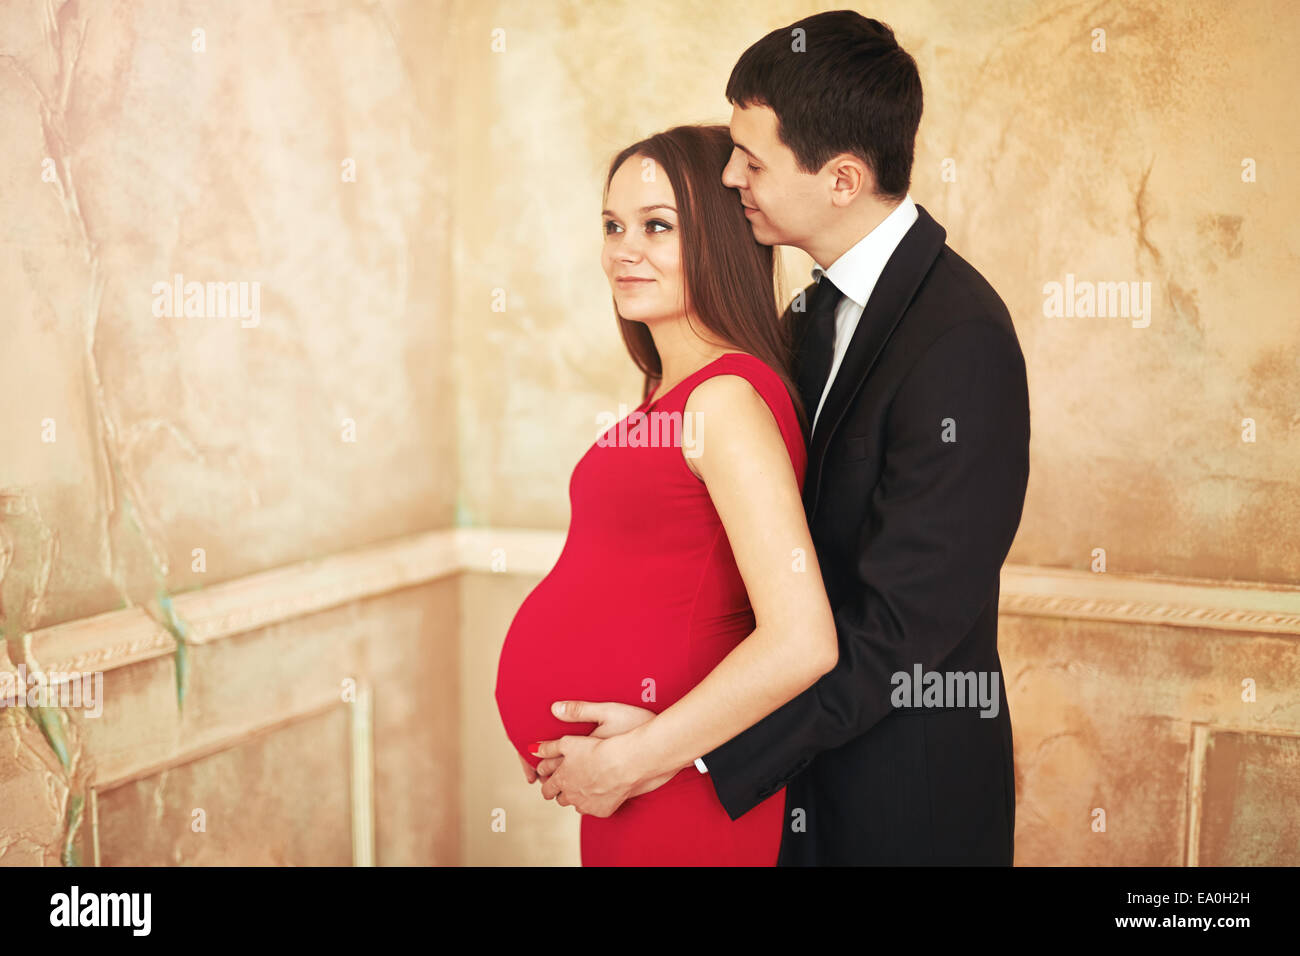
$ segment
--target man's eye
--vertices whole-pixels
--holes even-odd
[[[662,226],[664,231],[669,231],[672,229],[672,225],[661,220],[651,220],[647,222],[647,228],[658,226]]]

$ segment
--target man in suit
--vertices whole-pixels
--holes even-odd
[[[996,643],[999,573],[1019,524],[1028,475],[1029,414],[1024,360],[1006,307],[984,278],[945,244],[945,230],[907,195],[923,97],[917,67],[886,26],[847,10],[806,17],[759,40],[737,62],[727,86],[734,151],[722,181],[737,192],[759,243],[801,247],[817,264],[813,281],[785,313],[796,343],[795,370],[811,440],[803,500],[840,640],[838,664],[806,691],[697,761],[733,820],[785,785],[788,818],[779,865],[930,864],[1011,865],[1013,856],[1015,790],[1011,726]],[[601,719],[593,704],[565,719]]]

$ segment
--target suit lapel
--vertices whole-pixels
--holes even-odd
[[[828,447],[848,408],[873,368],[882,350],[944,245],[947,232],[918,204],[918,218],[893,252],[873,289],[827,397],[811,439],[803,496],[806,512],[810,520],[817,507],[824,461]]]

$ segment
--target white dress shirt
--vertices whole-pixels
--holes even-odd
[[[823,271],[843,294],[836,308],[834,349],[831,369],[812,421],[812,431],[816,426],[818,417],[828,395],[869,298],[886,264],[900,242],[918,218],[916,206],[909,194],[871,231],[826,268],[815,264],[811,274],[816,281]]]
[[[886,264],[900,242],[919,217],[915,204],[909,194],[873,229],[826,268],[815,263],[812,272],[813,279],[818,281],[823,271],[843,294],[836,308],[834,349],[831,369],[812,421],[813,430],[870,296]],[[701,774],[709,772],[701,757],[693,761]]]

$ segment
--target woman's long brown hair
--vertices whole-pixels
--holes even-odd
[[[677,201],[686,302],[707,330],[732,347],[758,357],[780,375],[802,425],[806,429],[806,414],[792,378],[793,351],[788,327],[778,316],[774,249],[756,242],[736,191],[722,185],[721,174],[734,148],[727,125],[684,125],[664,131],[624,148],[611,162],[606,183],[606,195],[613,176],[624,162],[635,155],[649,158],[667,174]],[[647,325],[619,315],[616,301],[614,307],[622,337],[635,364],[646,374],[642,397],[647,399],[662,376],[662,363]]]

